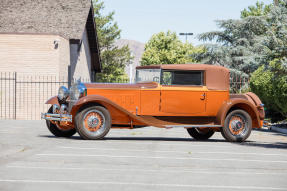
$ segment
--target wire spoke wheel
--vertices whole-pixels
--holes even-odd
[[[211,129],[205,128],[206,129],[196,128],[191,128],[187,129],[187,130],[190,136],[197,140],[206,140],[210,138],[214,133],[215,132]]]
[[[225,122],[224,127],[223,127],[221,132],[224,138],[229,141],[232,142],[242,142],[246,140],[250,135],[252,128],[252,121],[250,115],[246,112],[242,110],[234,110],[228,114],[225,120]]]
[[[110,115],[108,111],[108,110],[101,106],[93,106],[85,109],[78,113],[76,117],[76,127],[77,131],[83,139],[94,140],[98,139],[102,139],[109,131],[111,127],[111,122]]]
[[[231,133],[235,136],[244,136],[245,133],[247,133],[248,127],[247,127],[248,125],[245,118],[242,115],[238,114],[233,116],[232,116],[229,122],[229,128]]]
[[[105,119],[105,118],[102,112],[94,109],[86,113],[84,117],[83,124],[83,125],[86,129],[87,130],[96,134],[100,134],[103,129],[104,129]]]
[[[76,132],[75,128],[66,128],[63,126],[62,128],[59,123],[60,122],[52,122],[48,120],[46,120],[46,123],[47,127],[52,134],[58,137],[69,137],[73,136]],[[53,111],[52,112],[52,107],[50,107],[50,110],[49,108],[48,113],[52,113]]]

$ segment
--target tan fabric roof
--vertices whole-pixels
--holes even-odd
[[[1,0],[0,5],[0,33],[48,33],[61,35],[63,37],[69,39],[81,39],[85,26],[91,6],[91,0]]]

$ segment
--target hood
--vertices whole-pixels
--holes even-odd
[[[146,82],[144,83],[129,84],[111,83],[87,83],[83,84],[85,85],[87,89],[102,89],[100,88],[107,89],[133,89],[150,88],[157,88],[159,84],[155,82]]]

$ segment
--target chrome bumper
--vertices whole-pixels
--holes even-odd
[[[45,113],[41,113],[41,119],[56,121],[72,122],[72,115],[64,114],[59,114]]]

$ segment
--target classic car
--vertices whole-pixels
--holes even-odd
[[[226,68],[219,66],[200,64],[182,64],[176,65],[141,66],[136,68],[135,84],[82,83],[79,81],[75,83],[68,89],[63,86],[59,88],[58,95],[50,99],[45,103],[52,105],[47,113],[42,113],[42,118],[46,120],[47,126],[51,133],[60,137],[69,137],[73,135],[77,132],[83,139],[88,139],[92,140],[101,139],[109,132],[110,128],[126,128],[130,129],[151,126],[162,128],[186,128],[191,137],[197,140],[205,140],[209,138],[216,132],[220,132],[227,141],[234,142],[241,142],[246,140],[249,136],[253,128],[262,128],[264,117],[264,106],[260,100],[254,93],[236,94],[230,94],[230,71]]]

